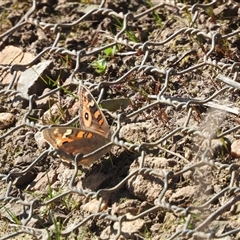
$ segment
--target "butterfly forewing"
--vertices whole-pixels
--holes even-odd
[[[80,96],[79,104],[79,114],[80,128],[93,131],[107,138],[109,138],[110,132],[110,128],[104,115],[101,110],[98,106],[95,100],[92,95],[86,88],[81,85],[80,84],[79,91],[79,98]]]

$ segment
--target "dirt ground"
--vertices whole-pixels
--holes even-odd
[[[240,11],[240,1],[183,1],[87,1],[48,0],[40,1],[16,1],[2,0],[0,4],[0,172],[1,185],[0,239],[163,239],[240,239],[239,168],[240,146],[239,113]],[[81,129],[79,118],[79,103],[78,88],[79,82],[85,86],[99,103],[111,129],[112,150],[88,168],[81,165],[77,169],[73,162],[65,164],[42,137],[41,129],[55,125]]]

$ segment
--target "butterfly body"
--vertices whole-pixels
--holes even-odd
[[[65,161],[72,161],[77,154],[81,154],[86,155],[91,153],[97,150],[107,144],[111,142],[111,131],[106,119],[101,110],[98,106],[95,100],[89,91],[84,87],[80,84],[79,91],[79,121],[80,125],[79,128],[65,127],[53,127],[47,128],[42,131],[43,138],[54,148],[56,149],[59,156]],[[89,166],[101,158],[101,156],[110,151],[112,145],[99,151],[95,154],[85,159],[80,160],[78,164],[81,165]]]

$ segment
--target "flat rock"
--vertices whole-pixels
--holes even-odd
[[[32,61],[34,57],[35,56],[31,53],[27,52],[23,52],[22,49],[11,45],[7,46],[0,52],[0,63],[3,65],[7,65],[22,64],[26,64]],[[6,72],[2,72],[0,78],[0,82],[7,85],[8,84],[11,82],[13,75],[7,71]],[[21,73],[20,71],[19,71],[16,78],[18,78]]]
[[[1,220],[5,219],[5,222],[7,218],[9,222],[12,223],[16,224],[16,222],[14,220],[13,216],[17,218],[20,216],[22,216],[24,214],[24,210],[23,205],[15,202],[10,202],[5,204],[4,203],[4,207],[2,207],[1,212]]]
[[[30,95],[34,94],[41,95],[46,85],[43,79],[48,79],[47,77],[47,73],[50,68],[52,64],[52,61],[47,61],[43,62],[38,63],[40,64],[35,65],[23,72],[19,79],[17,86],[17,90],[21,92],[24,98],[28,99]]]
[[[55,182],[57,177],[56,175],[56,171],[55,170],[51,170],[47,172],[40,172],[28,188],[28,190],[34,191],[41,190],[39,191],[44,192],[48,191],[50,185],[51,185]]]

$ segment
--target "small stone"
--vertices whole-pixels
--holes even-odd
[[[141,219],[137,219],[133,221],[123,221],[121,231],[123,236],[127,239],[131,239],[135,234],[139,234],[143,229],[145,225],[145,221]],[[117,230],[119,226],[119,223],[117,222],[115,222],[113,228],[115,228]],[[126,214],[127,218],[130,219],[134,217],[130,213]]]
[[[39,149],[43,148],[43,147],[46,143],[47,142],[43,139],[42,132],[38,131],[40,132],[35,133],[34,138],[36,142]]]
[[[47,172],[40,172],[28,188],[28,190],[34,191],[39,190],[42,192],[46,192],[48,190],[48,186],[53,184],[56,180],[57,178],[56,171],[54,170],[50,170],[50,171],[46,173]]]
[[[231,146],[231,155],[234,157],[239,158],[240,156],[240,139],[239,139],[235,141],[234,141]]]
[[[169,200],[170,203],[176,205],[187,204],[187,203],[192,201],[193,198],[194,200],[194,195],[196,192],[196,187],[192,186],[185,186],[187,187],[178,188],[172,195]]]
[[[99,205],[100,201],[96,199],[94,199],[90,201],[82,206],[81,209],[82,210],[86,212],[91,213],[91,214],[101,212],[107,208],[107,204],[106,202],[102,202],[100,207]]]
[[[53,61],[46,61],[44,62],[40,62],[39,64],[35,65],[23,72],[19,79],[17,87],[17,91],[21,92],[24,98],[28,99],[30,95],[34,94],[41,95],[46,85],[43,79],[47,79],[46,74],[47,76],[47,71],[51,68],[52,62]]]
[[[10,113],[2,112],[4,113],[0,113],[0,127],[1,131],[3,129],[5,129],[13,125],[15,121],[14,115]]]
[[[185,180],[188,179],[190,179],[192,177],[193,173],[193,171],[191,170],[185,172],[184,171],[182,175]]]

